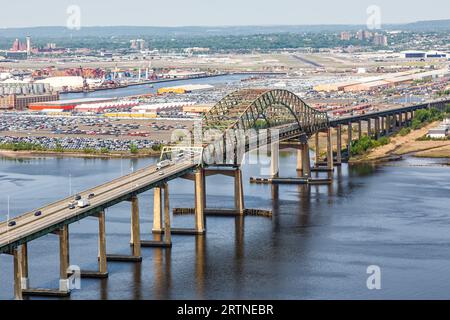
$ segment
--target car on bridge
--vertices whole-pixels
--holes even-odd
[[[158,171],[162,169],[163,168],[170,166],[173,163],[169,160],[166,160],[162,161],[157,164],[157,169],[155,170],[159,170]]]

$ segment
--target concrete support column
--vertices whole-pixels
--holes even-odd
[[[21,259],[22,271],[21,286],[22,290],[25,290],[29,288],[29,277],[28,258],[28,252],[27,243],[24,243],[21,247]]]
[[[131,201],[131,230],[132,230],[131,234],[133,250],[133,256],[138,257],[142,256],[141,255],[141,244],[140,231],[139,210],[139,206],[138,197],[136,196],[132,196]]]
[[[301,147],[298,151],[297,149],[297,171],[299,172],[303,171],[303,165],[302,154],[302,150]]]
[[[66,225],[59,230],[60,253],[60,272],[59,291],[64,292],[68,292],[69,290],[68,274],[69,262],[68,264],[69,256],[69,246],[68,241],[69,235],[68,226]]]
[[[358,139],[361,139],[363,135],[362,128],[362,122],[360,121],[358,121]]]
[[[352,123],[349,123],[348,126],[348,135],[347,152],[349,157],[350,157],[351,149],[352,139],[353,141],[352,134]]]
[[[333,152],[332,135],[332,129],[330,126],[327,131],[327,167],[330,171],[334,170],[334,156]]]
[[[197,233],[205,233],[205,216],[204,212],[205,208],[204,206],[205,202],[204,196],[205,197],[204,174],[204,169],[199,169],[195,174],[195,224]]]
[[[162,191],[160,187],[155,187],[154,190],[154,203],[153,216],[154,214],[153,221],[153,233],[162,233],[163,229],[162,228]]]
[[[303,176],[306,177],[310,177],[311,175],[311,166],[309,148],[309,144],[307,143],[301,145],[302,158],[303,168]]]
[[[340,164],[342,163],[342,129],[341,125],[338,125],[336,129],[337,129],[337,163]]]
[[[403,125],[403,114],[401,111],[399,114],[399,127],[402,127]]]
[[[319,133],[316,133],[315,136],[315,166],[318,167],[318,163],[320,162],[320,150]]]
[[[391,117],[392,116],[388,115],[386,117],[386,134],[389,134],[391,130]]]
[[[169,188],[167,183],[165,183],[164,186],[164,234],[165,234],[164,238],[164,242],[167,244],[171,244],[171,228],[170,209]]]
[[[380,135],[380,118],[376,117],[378,118],[375,118],[375,139],[379,139]]]
[[[15,300],[21,300],[23,299],[22,290],[22,264],[21,259],[22,257],[20,253],[18,248],[14,248],[12,253],[14,262],[14,294]]]
[[[368,119],[367,124],[367,133],[368,137],[371,137],[372,133],[371,119]]]
[[[106,220],[105,213],[106,212],[102,211],[98,214],[99,224],[99,255],[98,259],[99,267],[99,272],[104,274],[108,272],[107,269],[106,245]]]
[[[279,142],[276,142],[271,144],[271,177],[278,177],[279,173]]]
[[[244,202],[244,195],[242,179],[242,172],[240,168],[237,168],[235,172],[235,207],[237,211],[241,216],[242,214],[243,216],[245,207]]]
[[[385,133],[385,117],[381,117],[380,120],[380,126],[381,134],[384,135]]]

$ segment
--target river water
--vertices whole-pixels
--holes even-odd
[[[261,175],[259,166],[249,164],[244,166],[244,183],[246,207],[274,210],[274,219],[259,217],[234,218],[208,217],[206,237],[173,236],[173,250],[144,248],[142,264],[109,263],[110,278],[105,280],[83,280],[81,289],[73,292],[71,299],[352,299],[450,299],[450,168],[435,160],[409,158],[403,161],[381,166],[344,166],[336,171],[333,186],[285,186],[251,185],[248,178]],[[30,160],[0,160],[0,196],[1,220],[5,219],[9,195],[11,217],[84,189],[153,163],[155,159],[124,160],[110,159],[43,158]],[[29,243],[31,287],[57,288],[59,274],[58,238],[52,234]],[[70,226],[71,264],[92,270],[96,268],[97,244],[97,220],[89,218]],[[107,210],[107,253],[130,253],[130,203],[123,203]],[[207,207],[233,207],[233,179],[216,176],[207,178]],[[171,207],[193,207],[193,182],[177,180],[170,183]],[[0,299],[12,299],[12,257],[4,255],[0,257]],[[151,239],[153,195],[149,192],[140,196],[141,230],[143,239]],[[367,290],[367,268],[370,264],[381,267],[381,290]],[[287,152],[280,159],[282,176],[295,176],[295,153]],[[175,216],[174,227],[193,227],[193,216]]]
[[[88,93],[77,93],[61,94],[61,100],[87,98],[106,98],[123,97],[147,94],[155,94],[159,88],[173,86],[192,84],[208,84],[212,85],[231,84],[239,83],[243,79],[251,77],[251,75],[235,74],[237,75],[227,75],[212,77],[184,80],[177,80],[166,82],[155,83],[151,86],[148,84],[143,85],[131,86],[124,88],[97,91]]]

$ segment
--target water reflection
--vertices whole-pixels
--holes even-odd
[[[364,165],[336,167],[332,185],[253,185],[248,182],[250,176],[259,176],[259,168],[246,166],[244,172],[246,207],[273,210],[273,220],[260,217],[208,218],[207,235],[198,237],[173,236],[173,249],[145,249],[142,254],[144,259],[142,264],[110,264],[110,279],[89,282],[73,295],[71,299],[226,299],[230,298],[255,299],[284,298],[288,299],[343,298],[369,299],[378,298],[450,298],[450,278],[442,264],[450,255],[448,226],[450,222],[448,215],[450,184],[450,167],[416,167],[406,161],[395,164],[402,167]],[[38,159],[25,164],[12,161],[0,161],[0,193],[13,195],[12,210],[18,214],[66,196],[67,172],[72,172],[74,189],[81,190],[92,185],[92,180],[100,183],[119,176],[121,171],[136,170],[156,160],[150,159],[118,160]],[[92,265],[92,255],[97,255],[97,221],[87,219],[80,225],[71,225],[71,252],[77,265]],[[122,252],[130,234],[129,205],[125,204],[108,209],[107,246],[109,252]],[[36,241],[30,261],[30,266],[39,266],[39,283],[53,285],[57,276],[57,250],[49,250],[49,246],[58,244],[45,240]],[[208,181],[208,207],[222,207],[232,203],[233,180],[210,177]],[[192,207],[193,193],[190,182],[177,181],[171,185],[171,207]],[[385,288],[380,292],[368,291],[365,285],[367,266],[375,263],[382,266],[387,278]],[[0,280],[0,299],[11,299],[12,265],[10,257],[0,256],[2,270]],[[143,230],[151,230],[153,194],[146,193],[140,198]],[[282,176],[295,176],[296,156],[281,158]],[[192,227],[192,217],[177,217],[178,227]],[[6,198],[0,200],[6,206]]]

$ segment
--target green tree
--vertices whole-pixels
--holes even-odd
[[[139,150],[136,144],[132,143],[130,145],[130,152],[133,154],[138,154]]]

